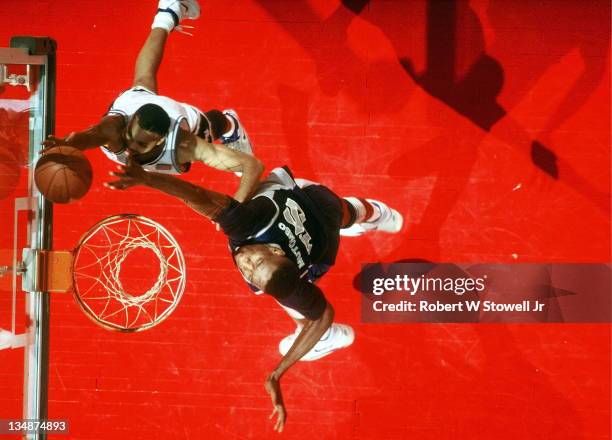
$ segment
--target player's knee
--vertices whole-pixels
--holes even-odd
[[[215,140],[225,133],[231,128],[231,124],[225,115],[221,111],[212,109],[204,113],[210,124],[211,135]]]

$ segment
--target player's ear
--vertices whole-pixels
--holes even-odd
[[[166,138],[165,136],[162,136],[156,143],[155,145],[158,146],[165,142]]]
[[[138,129],[140,129],[139,121],[137,116],[136,115],[132,115],[132,116],[128,121],[127,125],[126,126],[126,131],[130,133],[131,134],[133,128],[135,127]]]

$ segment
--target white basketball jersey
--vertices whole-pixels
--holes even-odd
[[[122,115],[127,121],[142,106],[149,103],[159,105],[169,116],[171,121],[164,148],[157,157],[142,165],[147,170],[165,173],[178,174],[186,171],[185,167],[180,167],[176,159],[176,147],[179,129],[182,128],[193,133],[197,133],[200,127],[201,116],[202,112],[194,106],[178,102],[170,98],[158,95],[143,87],[139,86],[130,89],[122,93],[112,104],[107,115]],[[102,150],[107,157],[116,162],[122,164],[126,163],[126,152],[114,153],[103,147]]]

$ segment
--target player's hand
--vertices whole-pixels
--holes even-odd
[[[58,146],[72,146],[71,143],[72,139],[74,138],[75,132],[71,132],[70,134],[65,137],[58,137],[53,135],[49,135],[41,144],[43,147],[43,152],[51,148]]]
[[[276,415],[274,430],[280,433],[284,427],[287,415],[283,400],[279,379],[278,380],[273,372],[265,381],[265,388],[272,400],[273,406],[273,410],[269,417],[271,419]]]
[[[147,173],[140,164],[135,161],[132,156],[128,154],[126,165],[121,165],[116,168],[120,171],[110,172],[109,174],[118,178],[116,181],[103,183],[108,188],[113,189],[124,190],[137,185],[144,185],[147,181]]]

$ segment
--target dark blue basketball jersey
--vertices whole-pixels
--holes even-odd
[[[300,271],[304,271],[321,255],[325,245],[324,232],[321,225],[304,199],[304,195],[299,193],[299,188],[294,189],[277,189],[265,192],[255,197],[266,197],[272,204],[270,209],[273,213],[267,225],[256,231],[250,236],[239,240],[229,240],[232,251],[241,246],[257,243],[273,244],[278,246],[284,251],[285,255],[293,261]]]
[[[300,188],[296,185],[289,171],[284,168],[276,168],[260,186],[255,196],[250,201],[230,208],[216,219],[228,237],[230,248],[233,252],[242,246],[253,244],[271,244],[282,249],[286,257],[295,263],[302,277],[314,281],[327,272],[334,263],[338,245],[333,246],[333,252],[328,252],[330,243],[337,243],[331,235],[338,235],[338,227],[331,231],[321,212],[321,208]],[[251,286],[254,291],[259,290]]]

